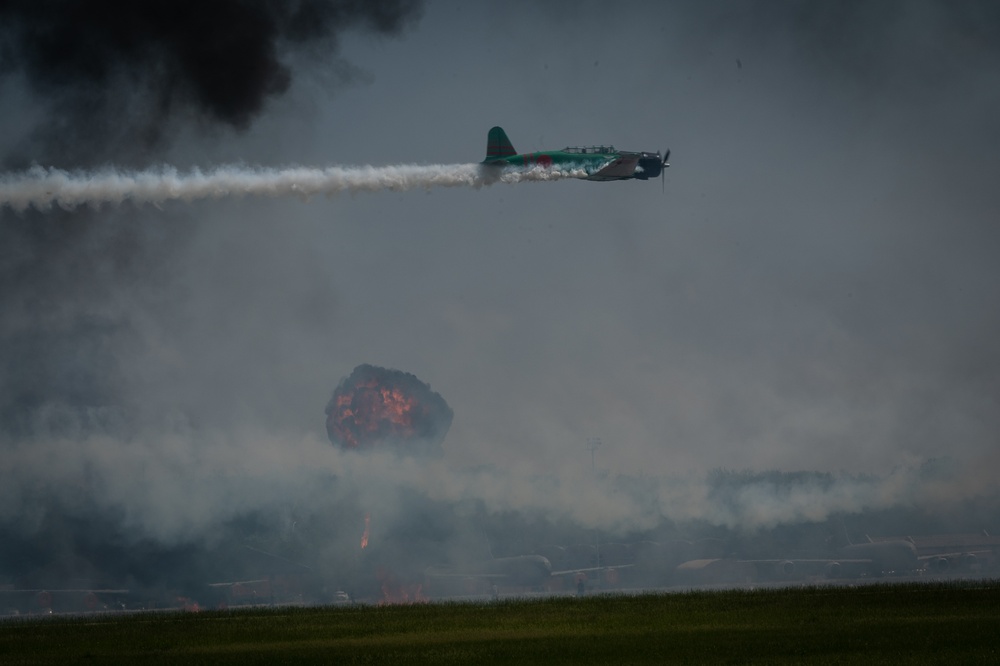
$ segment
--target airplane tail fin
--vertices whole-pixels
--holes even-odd
[[[831,545],[838,548],[854,545],[849,535],[845,524],[842,518],[838,518],[836,522],[839,523],[839,533],[832,534],[828,541]]]
[[[495,126],[489,130],[488,139],[486,161],[490,161],[507,158],[517,154],[505,132],[501,127]]]

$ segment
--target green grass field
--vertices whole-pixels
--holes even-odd
[[[151,613],[15,620],[0,623],[0,664],[73,663],[277,663],[316,662],[337,664],[504,663],[516,664],[727,663],[892,663],[947,664],[1000,663],[1000,580],[971,583],[879,585],[745,591],[720,591],[632,596],[603,596],[465,604],[454,603],[375,607],[302,608],[158,614]]]

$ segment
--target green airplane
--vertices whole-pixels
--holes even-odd
[[[489,129],[486,159],[481,163],[488,166],[559,167],[582,169],[588,174],[580,178],[595,181],[609,181],[631,179],[647,180],[662,175],[668,165],[669,149],[661,159],[660,153],[620,151],[611,146],[567,147],[560,150],[517,154],[503,128],[497,126]]]

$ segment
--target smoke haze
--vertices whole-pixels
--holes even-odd
[[[477,188],[499,182],[508,184],[537,181],[549,181],[587,176],[586,169],[547,169],[540,167],[525,169],[490,169],[477,164],[453,165],[401,165],[381,167],[332,167],[317,169],[295,167],[283,169],[251,168],[231,166],[215,168],[205,174],[198,171],[182,175],[167,166],[158,171],[128,172],[109,170],[93,173],[69,173],[59,170],[36,167],[23,174],[0,176],[0,203],[20,212],[31,206],[42,211],[51,209],[54,204],[65,209],[72,209],[85,203],[97,208],[104,204],[120,204],[125,201],[158,204],[171,200],[193,201],[201,199],[248,195],[309,197],[317,194],[330,195],[346,192],[400,191],[460,186]]]
[[[12,580],[37,569],[144,582],[239,577],[222,550],[243,543],[337,573],[356,548],[369,513],[372,548],[412,533],[425,563],[484,554],[484,529],[496,554],[590,538],[590,529],[622,540],[758,531],[845,517],[851,528],[879,533],[995,529],[1000,387],[1000,234],[996,226],[1000,96],[1000,15],[990,2],[754,3],[542,4],[284,3],[216,4],[201,17],[193,4],[171,3],[172,10],[68,5],[63,13],[2,3],[1,161],[0,334],[0,575]],[[413,373],[445,397],[455,416],[438,460],[338,450],[326,438],[324,406],[338,383],[363,362]],[[625,150],[673,150],[666,184],[561,182],[542,187],[477,187],[488,127],[500,124],[520,152],[610,142]],[[372,196],[299,199],[230,196],[372,191]],[[78,56],[89,44],[104,44],[91,61]],[[592,463],[586,438],[603,438]],[[311,169],[290,164],[377,165]]]

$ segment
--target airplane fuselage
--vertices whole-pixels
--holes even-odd
[[[552,566],[547,558],[536,555],[524,555],[526,556],[503,557],[462,566],[428,567],[424,574],[429,578],[453,578],[457,577],[472,578],[480,578],[497,581],[504,584],[528,587],[537,587],[550,578],[552,573]]]
[[[505,167],[505,166],[555,168],[581,171],[580,179],[596,181],[610,181],[632,179],[646,180],[660,176],[667,164],[666,157],[661,157],[659,153],[620,151],[611,146],[568,147],[560,150],[525,153],[516,153],[502,129],[495,126],[489,133],[486,159],[481,163],[487,166]]]
[[[658,177],[663,169],[660,157],[655,153],[621,151],[592,153],[576,152],[590,149],[566,149],[555,151],[547,151],[518,154],[509,157],[483,161],[485,165],[531,167],[539,166],[544,168],[557,167],[569,170],[578,169],[588,173],[580,179],[596,181],[607,181],[633,179],[645,180]]]

